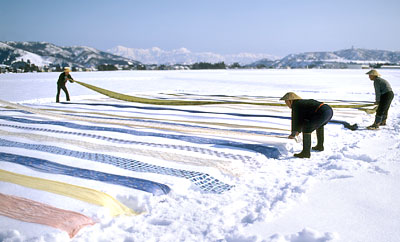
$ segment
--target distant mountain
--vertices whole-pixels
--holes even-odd
[[[224,61],[227,65],[237,62],[241,65],[245,65],[249,67],[284,68],[348,68],[350,64],[370,64],[383,63],[400,64],[400,51],[373,50],[365,49],[348,49],[330,52],[308,52],[297,54],[290,54],[281,59],[271,55],[265,54],[256,54],[244,53],[227,55],[223,55],[210,52],[202,52],[196,53],[184,48],[167,51],[156,47],[149,49],[137,49],[118,46],[109,50],[110,53],[98,50],[90,47],[78,46],[64,47],[45,42],[24,42],[6,41],[0,43],[0,64],[11,65],[16,65],[23,60],[25,62],[29,62],[38,66],[67,66],[91,68],[106,64],[113,65],[140,67],[141,63],[148,64],[155,64],[159,65],[164,64],[170,65],[177,64],[191,64],[201,62],[215,63]]]
[[[38,66],[51,65],[65,65],[79,67],[94,67],[105,64],[116,65],[135,65],[140,64],[139,62],[92,48],[83,46],[62,47],[46,42],[23,42],[8,41],[4,42],[0,42],[0,64],[10,65],[15,62],[23,60],[26,61],[28,60],[32,63]]]
[[[340,68],[345,67],[350,63],[366,64],[375,63],[391,63],[396,64],[400,63],[400,51],[373,50],[365,49],[353,49],[348,49],[331,52],[309,52],[297,54],[291,54],[277,61],[272,61],[268,59],[263,59],[252,63],[248,66],[258,66],[262,65],[273,68],[288,68],[286,67],[295,68],[318,67]]]
[[[117,55],[122,56],[127,58],[134,59],[146,64],[191,64],[201,62],[215,63],[220,62],[224,62],[227,64],[231,64],[237,62],[242,65],[251,63],[255,61],[263,58],[267,58],[273,60],[277,59],[277,57],[271,55],[265,54],[258,54],[244,53],[224,55],[214,53],[210,52],[192,52],[185,48],[176,49],[168,51],[167,50],[163,50],[157,47],[154,47],[150,49],[140,49],[130,48],[122,46],[118,46],[106,51]]]

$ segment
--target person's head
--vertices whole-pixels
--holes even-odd
[[[293,92],[289,92],[285,94],[280,100],[284,100],[287,106],[290,108],[292,107],[293,101],[297,100],[302,99],[302,98]]]
[[[381,75],[374,69],[369,71],[365,74],[369,75],[369,79],[371,80],[375,80],[377,76],[378,77]]]
[[[65,67],[64,70],[65,73],[68,74],[72,71],[71,70],[70,67]]]

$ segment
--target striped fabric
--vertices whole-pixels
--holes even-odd
[[[151,193],[155,195],[162,195],[170,193],[170,188],[166,185],[151,181],[148,180],[131,177],[122,176],[111,174],[90,170],[74,167],[68,166],[42,159],[8,153],[0,152],[0,161],[5,161],[26,166],[33,169],[37,171],[48,173],[66,175],[85,179],[94,180],[127,187]]]
[[[7,139],[0,139],[0,146],[21,148],[29,150],[33,150],[45,152],[53,154],[73,157],[103,163],[110,164],[120,168],[137,172],[150,173],[174,176],[188,179],[198,186],[204,191],[214,193],[221,193],[230,190],[233,186],[225,183],[207,174],[199,172],[165,167],[150,164],[130,159],[96,153],[82,152],[66,149],[55,146],[31,144],[6,140]]]
[[[61,209],[41,203],[32,200],[0,193],[0,215],[27,222],[41,224],[53,227],[67,232],[70,238],[74,237],[83,227],[94,224],[91,218],[87,217],[84,215],[71,211]]]
[[[138,213],[133,211],[112,197],[105,193],[96,190],[74,185],[56,181],[29,176],[19,174],[7,171],[0,169],[0,181],[12,183],[31,188],[45,191],[73,198],[89,203],[101,206],[108,208],[112,216],[125,215],[137,215]]]
[[[275,147],[251,143],[244,143],[236,141],[213,138],[206,138],[199,136],[193,136],[177,134],[163,133],[159,133],[148,131],[144,131],[133,129],[110,127],[102,126],[84,125],[76,123],[71,122],[57,121],[43,121],[21,118],[12,117],[8,116],[0,115],[0,119],[27,124],[31,124],[54,125],[70,128],[88,131],[106,131],[125,134],[128,134],[136,136],[148,136],[155,137],[172,139],[177,140],[184,141],[196,144],[210,144],[224,146],[235,149],[236,148],[248,150],[263,154],[264,155],[269,158],[279,158],[280,154],[279,150]]]

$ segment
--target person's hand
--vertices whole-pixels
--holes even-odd
[[[297,135],[298,137],[299,133],[300,132],[295,131],[297,132],[291,134],[291,135],[288,136],[288,139],[295,139]]]

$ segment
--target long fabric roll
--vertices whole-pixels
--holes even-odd
[[[163,195],[169,193],[170,188],[166,185],[151,181],[132,177],[121,176],[117,175],[111,174],[90,170],[68,166],[46,160],[25,156],[1,152],[0,153],[0,161],[5,161],[14,163],[26,166],[38,171],[43,172],[66,175],[81,178],[100,181],[112,184],[119,185],[151,193],[155,195]]]
[[[112,216],[125,215],[137,215],[138,213],[133,211],[112,197],[105,193],[96,190],[74,185],[61,182],[44,179],[15,173],[3,170],[0,169],[0,180],[3,181],[16,184],[27,187],[31,188],[45,191],[69,197],[93,204],[106,207],[108,208]]]
[[[71,239],[73,237],[79,232],[79,230],[86,226],[95,224],[92,219],[82,214],[67,210],[60,209],[55,207],[24,198],[4,194],[0,193],[0,215],[27,222],[41,224],[53,227],[67,232]]]
[[[221,104],[249,104],[254,105],[277,106],[286,106],[286,104],[280,103],[260,103],[254,102],[232,101],[199,101],[193,100],[195,101],[179,100],[171,100],[153,99],[143,98],[127,95],[115,92],[105,89],[89,84],[79,81],[74,81],[77,83],[87,88],[99,93],[115,99],[131,102],[159,105],[174,105],[178,106],[187,105],[198,105]],[[373,104],[362,104],[360,105],[330,105],[331,107],[336,108],[359,108],[373,106]]]

